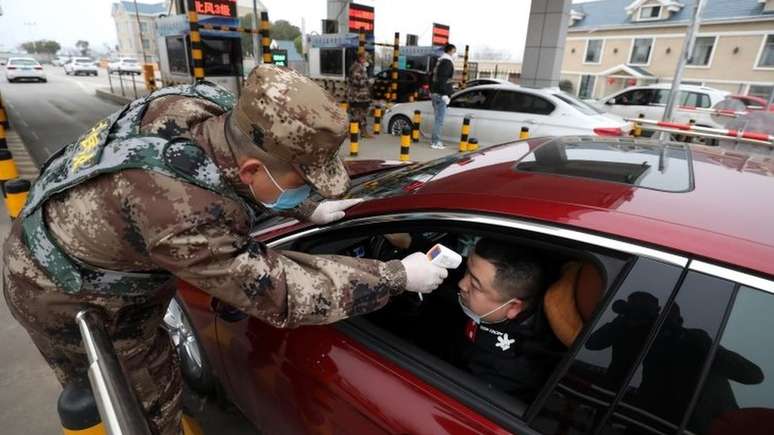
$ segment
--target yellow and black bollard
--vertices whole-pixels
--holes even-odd
[[[191,53],[191,58],[193,66],[193,72],[195,83],[204,80],[204,73],[203,54],[200,30],[200,25],[198,22],[198,15],[196,11],[194,0],[188,0],[188,18],[190,31]]]
[[[400,161],[409,161],[410,159],[411,132],[411,128],[405,127],[402,132],[401,136]]]
[[[18,217],[26,202],[31,185],[31,184],[28,180],[20,179],[15,179],[4,183],[5,201],[6,208],[11,219],[14,219]]]
[[[2,95],[0,95],[0,124],[3,128],[7,129],[9,128],[9,124],[7,114],[5,110],[4,104],[3,102]]]
[[[471,119],[467,115],[463,120],[461,131],[461,135],[459,145],[459,152],[466,152],[468,148],[468,141],[470,130],[470,125]]]
[[[359,152],[359,123],[355,121],[351,121],[349,129],[350,133],[350,157],[357,157]]]
[[[381,130],[382,111],[382,107],[377,105],[374,109],[374,119],[373,134],[375,135],[379,135]]]
[[[412,128],[412,143],[418,143],[420,139],[421,112],[420,110],[415,110],[414,112]]]
[[[18,177],[18,171],[11,152],[7,149],[0,149],[0,183],[4,183],[14,179]]]
[[[345,100],[343,100],[339,102],[339,106],[343,111],[347,112],[349,107],[348,102]]]
[[[478,150],[479,147],[477,139],[473,138],[470,138],[468,141],[467,151],[474,151]]]
[[[468,80],[469,70],[469,61],[468,63],[469,56],[469,47],[470,46],[466,45],[464,54],[463,63],[462,77],[461,88],[465,87]]]
[[[393,54],[391,68],[391,79],[389,95],[388,101],[393,102],[397,102],[398,96],[398,67],[400,47],[400,33],[395,31],[394,35]]]
[[[146,88],[150,93],[154,92],[157,88],[155,80],[155,73],[153,64],[144,64],[143,69],[144,77]]]
[[[635,122],[631,134],[634,137],[641,137],[642,135],[642,127],[640,123],[639,122]],[[641,113],[638,115],[638,119],[643,119],[645,114]]]
[[[264,64],[269,64],[273,63],[272,55],[270,45],[271,45],[270,34],[270,25],[269,21],[268,12],[262,11],[260,18],[261,19],[260,26],[260,30],[262,50],[262,59]]]
[[[0,122],[0,149],[8,149],[7,144],[5,128]]]
[[[64,435],[102,435],[107,434],[106,428],[101,420],[96,401],[90,388],[86,382],[81,384],[70,384],[66,386],[60,394],[57,405],[58,412],[62,426]]]
[[[521,127],[519,135],[519,140],[525,140],[529,138],[529,128],[527,127]]]

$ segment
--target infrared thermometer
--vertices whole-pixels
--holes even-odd
[[[426,254],[431,263],[447,269],[456,269],[462,262],[462,257],[457,253],[441,244],[436,244]],[[418,293],[419,301],[423,301],[422,293]]]

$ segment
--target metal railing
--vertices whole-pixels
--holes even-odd
[[[102,319],[94,311],[83,310],[76,315],[76,322],[79,327],[89,362],[88,374],[92,389],[103,424],[110,435],[152,435],[141,406],[123,371],[112,344],[105,329]]]
[[[118,71],[110,72],[108,69],[107,74],[111,93],[116,94],[111,76],[115,74],[118,78],[121,94],[123,97],[127,97],[124,84],[124,77],[131,76],[131,83],[133,91],[134,99],[137,99],[138,97],[135,74],[130,72],[124,71]],[[126,79],[128,87],[129,81],[130,80]]]

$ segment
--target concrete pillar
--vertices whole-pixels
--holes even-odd
[[[532,0],[520,82],[521,86],[536,87],[556,87],[559,83],[570,11],[572,0]]]

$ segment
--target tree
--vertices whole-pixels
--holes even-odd
[[[293,25],[286,20],[278,20],[270,25],[270,39],[275,40],[287,40],[294,41],[298,52],[302,53],[301,44],[301,32],[298,27]],[[253,51],[253,36],[249,33],[243,33],[241,39],[243,53],[252,55]],[[253,29],[253,14],[248,14],[240,17],[240,28]],[[260,34],[257,41],[260,45]]]
[[[88,56],[90,51],[89,46],[89,42],[84,40],[78,40],[75,45],[80,51],[81,52],[81,56]]]
[[[292,41],[302,34],[298,27],[293,25],[289,22],[285,20],[279,20],[271,24],[270,29],[270,35],[273,40],[288,40]]]
[[[294,40],[294,45],[298,53],[302,55],[303,57],[303,35],[299,34]]]
[[[51,40],[39,40],[37,41],[31,41],[21,44],[21,46],[27,53],[34,54],[48,54],[52,55],[57,53],[61,48],[60,44],[58,42]]]

